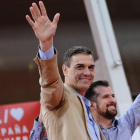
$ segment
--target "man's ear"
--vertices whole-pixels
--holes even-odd
[[[90,109],[95,110],[96,108],[96,102],[92,101],[90,101],[91,104]]]
[[[68,65],[67,67],[64,63],[62,66],[63,74],[66,76],[68,72]]]

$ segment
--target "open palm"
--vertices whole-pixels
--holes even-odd
[[[57,28],[57,24],[60,16],[60,14],[56,14],[52,22],[49,19],[47,15],[45,7],[43,3],[43,2],[40,1],[39,4],[41,10],[39,10],[39,9],[36,4],[37,3],[33,3],[32,6],[31,8],[30,6],[30,10],[33,20],[34,18],[34,21],[32,20],[31,19],[27,14],[26,18],[27,20],[32,27],[38,39],[42,42],[44,42],[50,40],[55,34]]]

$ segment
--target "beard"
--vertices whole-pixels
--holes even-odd
[[[106,112],[102,112],[100,108],[98,102],[97,105],[96,104],[98,114],[107,119],[115,119],[113,118],[117,115],[117,111],[116,106],[114,103],[110,104],[110,105],[114,105],[115,109],[115,111],[113,111],[113,112],[108,110],[108,106],[109,106],[108,104],[107,107]]]

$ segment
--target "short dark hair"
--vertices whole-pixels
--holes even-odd
[[[67,50],[63,58],[63,64],[64,64],[69,67],[70,67],[70,61],[72,56],[78,54],[83,53],[81,54],[93,55],[92,51],[86,47],[82,46],[75,46]]]
[[[87,99],[95,102],[97,101],[97,98],[99,94],[95,92],[95,88],[100,86],[109,87],[109,82],[105,80],[98,80],[100,81],[93,82],[90,86],[88,90],[86,91],[85,96]]]

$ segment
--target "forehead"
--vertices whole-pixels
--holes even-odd
[[[94,63],[94,61],[92,55],[83,54],[81,53],[82,54],[77,54],[72,56],[71,59],[71,64],[75,65],[78,64],[84,64],[93,65]]]
[[[99,86],[94,89],[96,93],[99,93],[98,97],[99,96],[103,96],[107,94],[111,95],[114,94],[111,88],[109,87]]]

